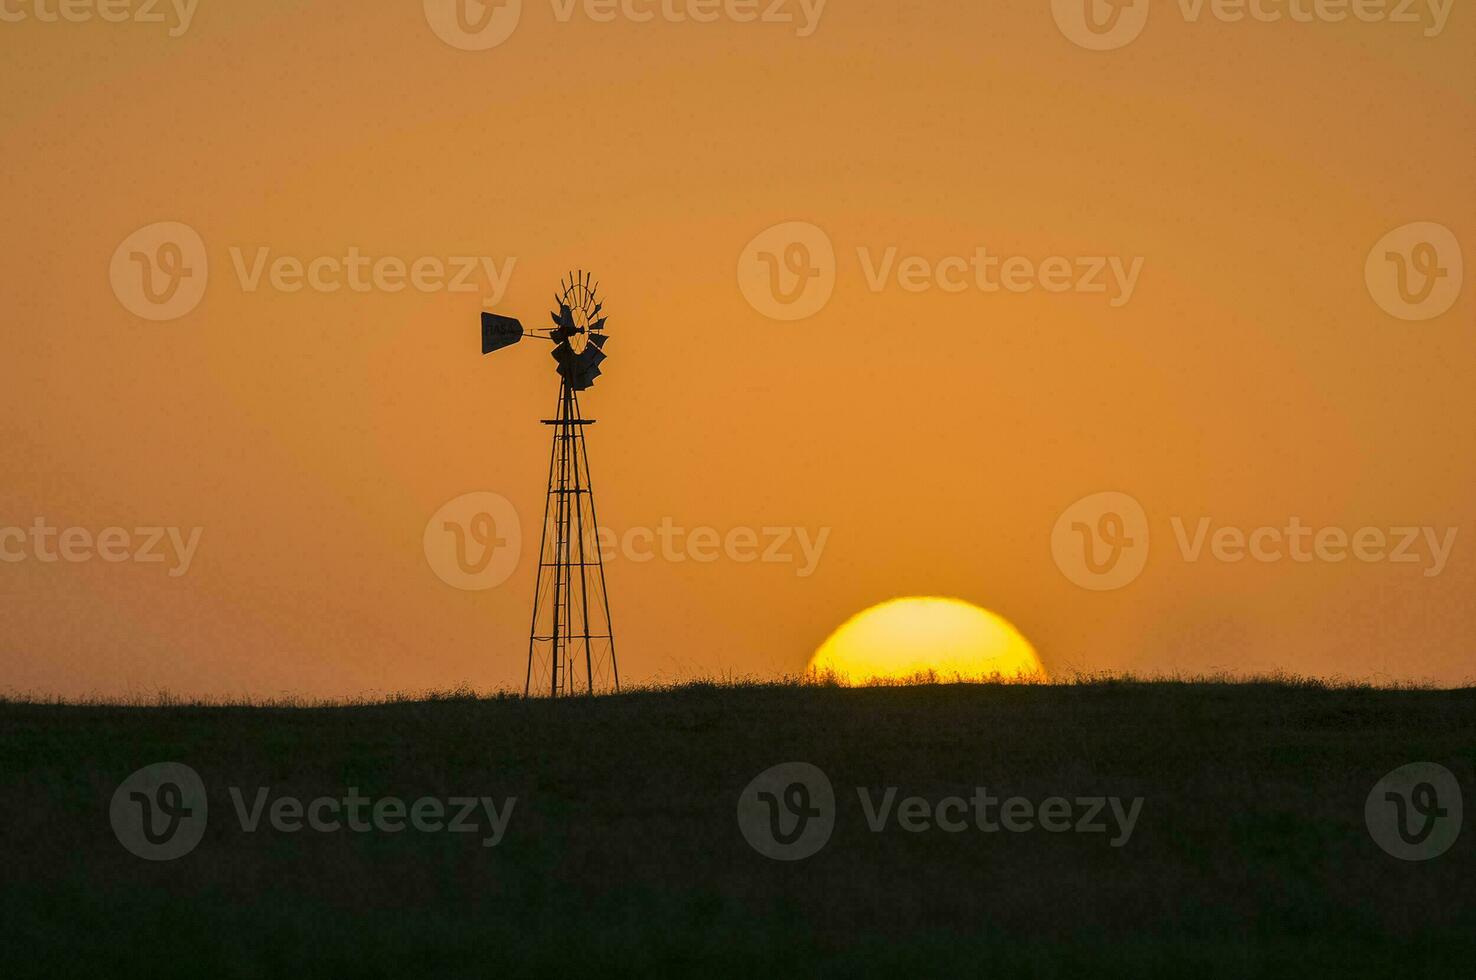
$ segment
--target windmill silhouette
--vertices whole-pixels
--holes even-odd
[[[547,694],[553,697],[619,691],[619,677],[584,429],[596,420],[583,418],[577,394],[592,386],[605,359],[607,317],[589,274],[579,270],[560,282],[550,329],[525,331],[518,319],[482,312],[482,350],[484,355],[514,345],[527,336],[549,341],[561,384],[555,417],[541,422],[554,428],[529,644],[525,695]]]

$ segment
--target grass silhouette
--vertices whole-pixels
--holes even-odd
[[[0,800],[8,825],[0,930],[15,975],[420,976],[555,975],[858,976],[953,972],[997,976],[1252,976],[1462,975],[1476,931],[1476,834],[1469,830],[1439,859],[1408,865],[1382,852],[1364,825],[1364,799],[1382,774],[1412,761],[1441,762],[1471,791],[1476,693],[1277,676],[1247,680],[1084,675],[1053,683],[919,683],[849,687],[835,677],[721,678],[558,702],[468,689],[347,701],[190,702],[165,694],[121,702],[0,699]],[[857,795],[891,788],[932,801],[985,786],[997,795],[1143,797],[1142,815],[1128,845],[1113,849],[1097,834],[871,830]],[[501,844],[484,849],[473,834],[243,831],[228,788],[313,799],[356,787],[367,797],[515,796],[518,801]],[[107,820],[111,793],[135,769],[160,761],[186,762],[208,786],[211,816],[201,845],[175,862],[145,862],[120,846]],[[736,824],[738,794],[763,769],[792,760],[816,764],[835,787],[835,831],[822,851],[799,863],[774,862],[749,848]]]

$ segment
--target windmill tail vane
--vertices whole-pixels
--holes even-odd
[[[525,695],[590,695],[619,690],[619,677],[585,432],[596,420],[583,417],[578,395],[593,385],[606,358],[608,318],[598,294],[598,282],[581,270],[562,280],[550,315],[552,328],[528,331],[518,319],[484,311],[482,315],[482,351],[484,355],[518,344],[525,336],[548,341],[560,381],[555,417],[540,420],[553,429],[544,517],[528,649]]]

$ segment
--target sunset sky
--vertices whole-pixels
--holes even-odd
[[[798,673],[829,634],[859,610],[899,596],[956,596],[1006,617],[1051,671],[1275,671],[1456,684],[1475,679],[1476,302],[1461,270],[1476,258],[1476,11],[1418,9],[1422,23],[1227,20],[1191,3],[1155,2],[1140,36],[1099,52],[1072,41],[1063,3],[932,4],[886,0],[777,5],[792,20],[675,19],[643,0],[595,20],[583,5],[527,0],[503,43],[468,51],[437,34],[456,29],[450,3],[217,3],[157,8],[165,23],[41,20],[52,0],[5,0],[0,36],[8,71],[0,108],[6,209],[0,402],[0,693],[336,697],[433,687],[522,688],[556,381],[547,347],[531,342],[481,358],[477,322],[484,305],[542,327],[562,273],[593,269],[611,317],[606,372],[583,399],[600,518],[618,540],[655,540],[651,561],[617,547],[607,569],[622,680]],[[1152,546],[1130,582],[1083,584],[1053,533],[1075,502],[1109,492],[1140,504]],[[506,499],[522,554],[493,588],[448,585],[426,529],[467,493]],[[180,316],[149,320],[129,308],[130,236],[165,221],[196,232],[206,262],[185,247]],[[1207,542],[1220,529],[1285,529],[1292,520],[1313,530],[1379,528],[1388,551],[1359,557],[1228,561]],[[1439,275],[1438,316],[1402,319],[1379,272],[1398,248]],[[396,287],[393,264],[361,290],[348,283],[350,255],[466,274],[466,289]],[[817,277],[811,315],[760,296],[763,266]],[[91,557],[45,562],[32,542],[36,521],[93,543]],[[159,526],[161,562],[125,560]],[[114,562],[96,555],[106,528],[125,528]],[[274,261],[318,262],[317,288]],[[824,235],[786,246],[796,221]],[[1414,222],[1449,230],[1394,237]],[[1002,263],[977,277],[978,250]]]

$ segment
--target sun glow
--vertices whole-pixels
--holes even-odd
[[[832,673],[844,682],[860,684],[872,681],[905,680],[932,673],[941,681],[964,679],[1044,680],[1047,675],[1033,647],[1013,625],[998,615],[959,599],[932,597],[911,597],[891,600],[858,613],[833,632],[811,659],[810,669],[823,674]]]

